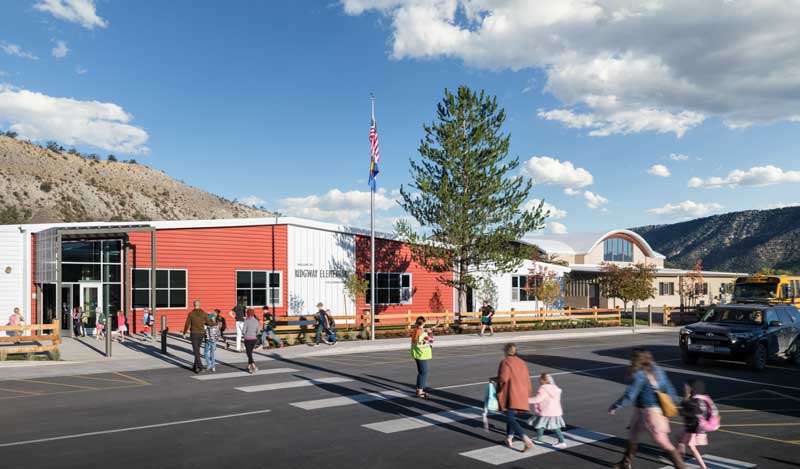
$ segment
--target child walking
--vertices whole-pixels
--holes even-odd
[[[106,319],[106,315],[102,312],[98,312],[96,319],[95,334],[96,339],[98,340],[104,337],[104,330]]]
[[[679,450],[680,454],[685,455],[687,445],[701,469],[708,469],[697,447],[708,445],[707,432],[713,431],[719,428],[720,420],[718,409],[709,396],[705,394],[705,387],[703,382],[699,380],[690,380],[684,385],[685,397],[681,404],[680,413],[684,420],[684,432],[680,439]]]
[[[205,343],[204,354],[207,368],[212,372],[216,372],[215,365],[216,365],[215,356],[216,346],[220,336],[220,332],[218,324],[218,318],[220,317],[215,314],[210,314],[209,318],[213,323],[213,325],[205,325]]]
[[[561,428],[566,426],[563,416],[563,411],[561,403],[561,398],[562,390],[556,386],[552,377],[546,373],[540,374],[540,385],[535,396],[529,399],[529,403],[534,404],[534,412],[537,416],[535,419],[531,418],[529,422],[537,432],[534,442],[541,444],[545,443],[542,440],[545,430],[553,430],[559,442],[554,447],[560,449],[566,448],[565,440]]]
[[[117,313],[118,325],[117,332],[118,330],[118,338],[120,342],[124,342],[125,338],[125,334],[128,330],[126,323],[126,318],[123,312],[120,309]]]

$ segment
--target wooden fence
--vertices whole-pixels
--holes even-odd
[[[581,309],[537,311],[497,311],[492,319],[493,325],[508,328],[526,328],[549,322],[582,322],[591,321],[605,325],[618,325],[622,322],[620,309],[600,309]],[[406,331],[410,330],[418,316],[424,316],[428,325],[439,322],[440,326],[447,328],[454,326],[462,328],[476,328],[480,326],[481,312],[454,313],[449,311],[418,314],[409,310],[404,313],[376,313],[376,335]],[[314,315],[277,317],[276,334],[283,337],[294,336],[304,333],[315,332],[314,326],[315,322]],[[347,331],[369,329],[370,315],[368,309],[353,315],[341,316],[334,316],[337,331]]]
[[[55,321],[50,324],[39,324],[16,326],[0,326],[0,332],[18,332],[19,335],[0,337],[0,352],[5,354],[22,353],[27,353],[50,352],[58,349],[61,342],[60,325]],[[41,345],[42,341],[50,341],[51,345]],[[51,334],[45,334],[45,331],[51,331]],[[25,332],[30,332],[30,335],[24,335]],[[24,345],[18,345],[21,343],[31,343]],[[4,345],[10,343],[15,345]]]

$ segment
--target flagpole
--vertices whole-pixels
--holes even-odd
[[[370,192],[370,226],[371,240],[370,247],[371,251],[370,258],[370,340],[375,340],[375,290],[376,286],[375,275],[375,242],[374,219],[374,204],[375,186],[373,185]],[[371,115],[374,123],[374,95],[370,94],[371,104]]]

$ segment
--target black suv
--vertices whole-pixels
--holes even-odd
[[[729,304],[711,307],[699,322],[683,327],[680,331],[679,345],[683,362],[687,364],[696,364],[700,357],[723,359],[745,360],[750,368],[756,370],[763,370],[769,358],[785,358],[790,360],[796,365],[800,365],[800,313],[796,307],[787,305],[755,304]]]

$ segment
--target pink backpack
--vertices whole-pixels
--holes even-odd
[[[721,422],[721,418],[716,406],[709,396],[698,394],[694,396],[694,397],[703,401],[706,405],[707,409],[704,415],[699,416],[698,423],[698,430],[705,433],[715,431],[719,429]]]

